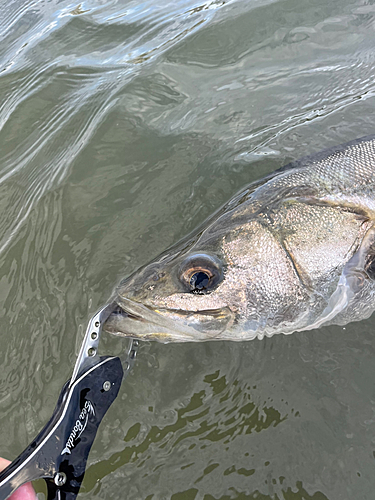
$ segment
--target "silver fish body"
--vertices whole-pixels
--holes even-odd
[[[251,185],[227,203],[195,236],[173,248],[122,282],[117,290],[115,300],[119,306],[106,323],[105,329],[111,333],[144,339],[154,339],[164,342],[215,340],[248,340],[276,334],[315,329],[323,325],[336,324],[341,325],[369,317],[375,308],[375,137],[366,137],[290,164]]]

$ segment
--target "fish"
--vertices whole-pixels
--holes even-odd
[[[115,308],[104,325],[106,331],[116,335],[145,340],[157,340],[164,343],[218,340],[242,341],[316,329],[328,325],[342,325],[368,318],[375,309],[375,136],[368,136],[295,161],[252,183],[231,199],[191,236],[177,244],[121,282],[113,296]]]

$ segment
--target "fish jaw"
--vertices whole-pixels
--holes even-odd
[[[153,308],[123,297],[119,296],[115,299],[119,307],[109,317],[104,325],[104,330],[111,334],[143,340],[156,340],[162,343],[177,342],[190,342],[210,340],[221,340],[223,334],[228,331],[235,321],[235,313],[227,307],[198,312],[160,308]]]

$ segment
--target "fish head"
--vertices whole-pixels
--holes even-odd
[[[233,198],[192,237],[135,273],[120,284],[115,297],[118,307],[106,322],[105,329],[112,333],[140,339],[154,339],[163,342],[175,342],[209,340],[245,340],[318,328],[323,325],[335,324],[340,325],[369,317],[375,308],[375,138],[365,138],[313,157],[308,157],[286,167],[255,183]]]
[[[374,235],[371,224],[366,218],[340,208],[316,206],[304,203],[288,202],[279,205],[273,213],[273,224],[265,223],[262,216],[238,221],[236,212],[222,216],[191,243],[178,250],[170,251],[144,267],[122,282],[117,290],[115,299],[118,307],[105,324],[105,329],[111,333],[142,339],[151,339],[166,343],[209,340],[248,340],[253,338],[316,328],[329,323],[343,324],[372,312],[374,300],[374,281],[369,278],[375,256]]]

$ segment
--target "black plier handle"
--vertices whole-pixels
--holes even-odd
[[[98,355],[97,350],[102,325],[114,307],[106,306],[90,322],[75,367],[72,378],[64,385],[51,419],[39,434],[30,444],[0,475],[0,500],[4,500],[20,486],[26,482],[41,478],[46,480],[48,491],[48,500],[72,500],[76,498],[83,480],[89,453],[101,421],[118,394],[123,378],[128,372],[135,358],[137,341],[131,343],[125,363],[118,357]]]

